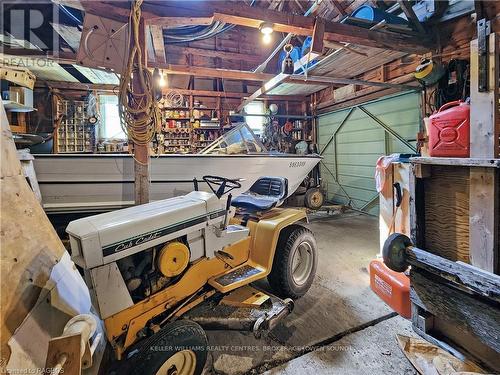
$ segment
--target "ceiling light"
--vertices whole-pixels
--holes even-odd
[[[160,87],[165,87],[167,85],[166,74],[161,73],[159,79],[158,83]]]
[[[263,35],[269,35],[273,33],[273,24],[265,22],[264,22],[260,25],[259,29]]]
[[[265,43],[263,44],[268,44],[272,41],[272,37],[271,34],[263,34],[262,39],[262,41]]]

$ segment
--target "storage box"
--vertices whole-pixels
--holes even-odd
[[[9,98],[10,100],[28,107],[33,107],[33,90],[23,87],[10,87],[9,90]]]

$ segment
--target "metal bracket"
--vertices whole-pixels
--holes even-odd
[[[483,18],[477,22],[478,49],[479,66],[478,67],[478,92],[487,92],[488,90],[488,37],[491,32],[491,26],[490,22]]]

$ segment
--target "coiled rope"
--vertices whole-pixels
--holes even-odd
[[[146,145],[150,143],[161,125],[160,110],[157,102],[154,97],[154,82],[152,74],[144,65],[142,59],[142,51],[139,38],[140,32],[141,5],[144,0],[135,0],[132,4],[129,22],[131,29],[132,37],[128,62],[125,71],[121,74],[119,90],[119,107],[120,123],[123,130],[127,135],[129,140],[138,145]],[[133,76],[138,76],[138,82],[132,82]]]

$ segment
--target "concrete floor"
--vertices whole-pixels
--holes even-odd
[[[394,337],[398,333],[413,335],[409,322],[397,316],[371,291],[369,284],[368,263],[378,254],[378,219],[356,213],[346,213],[341,215],[311,217],[310,229],[315,233],[319,249],[319,259],[316,279],[308,293],[296,302],[294,312],[264,338],[257,340],[252,335],[238,332],[216,331],[208,332],[212,353],[211,374],[302,374],[306,373],[325,374],[417,374],[400,350]]]

